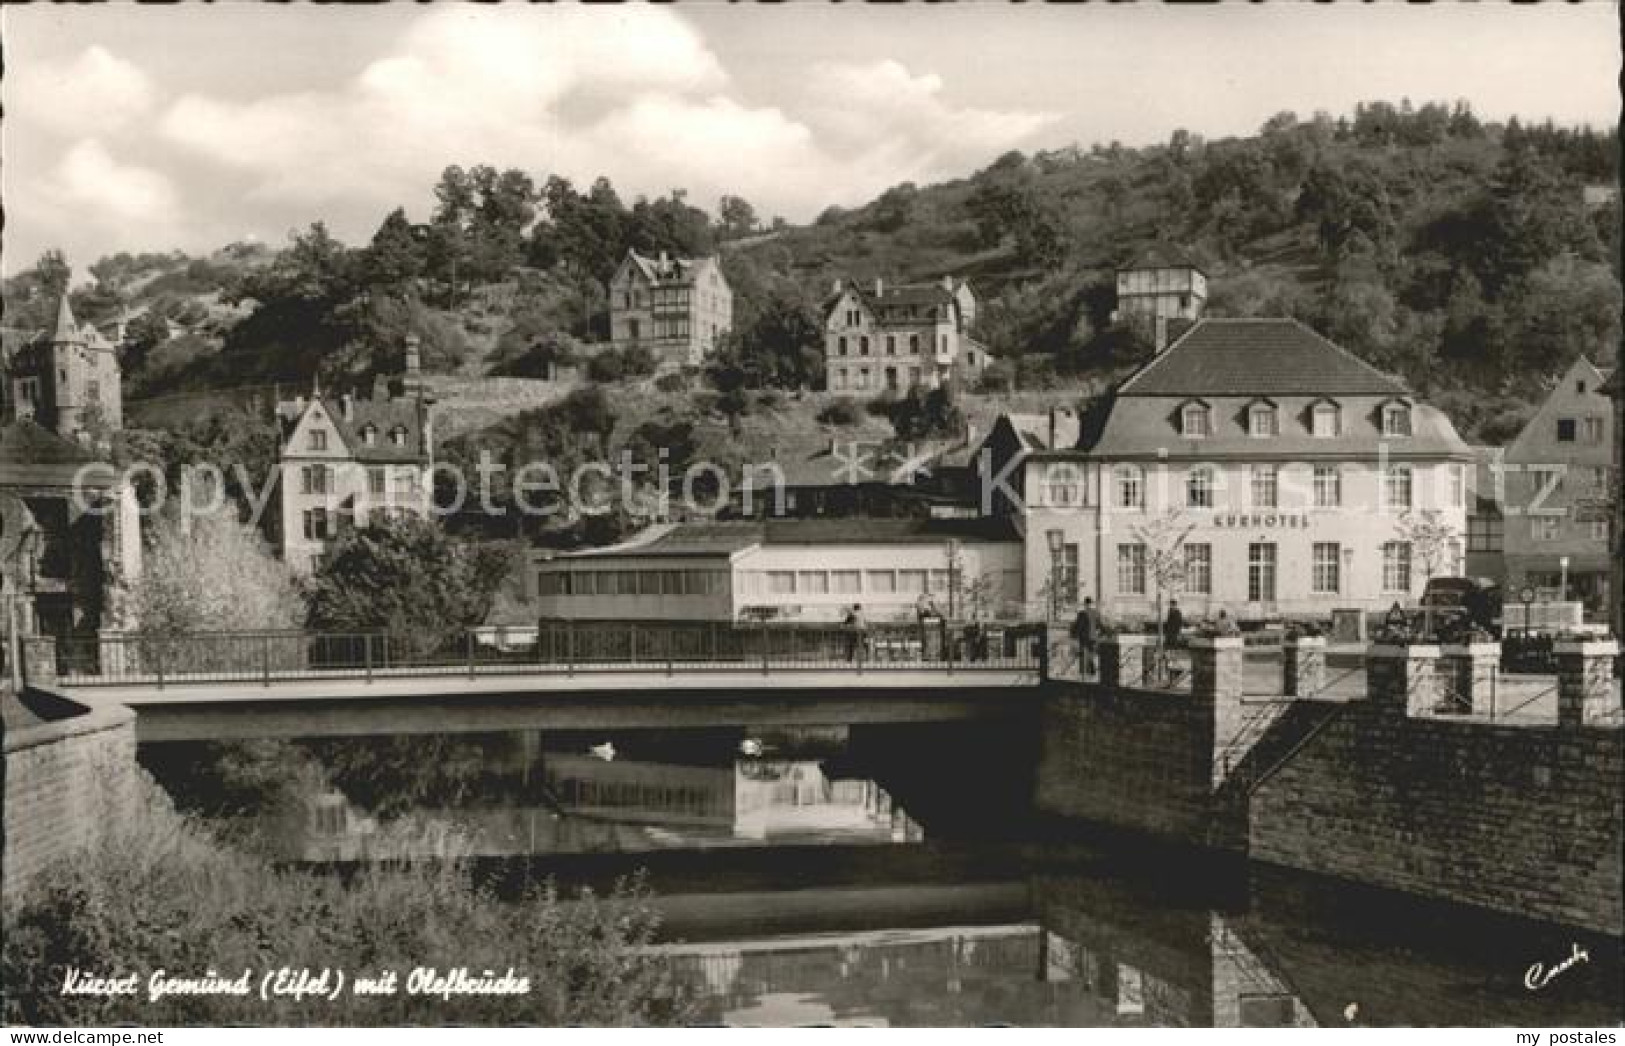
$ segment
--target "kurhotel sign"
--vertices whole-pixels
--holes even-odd
[[[1211,524],[1215,529],[1307,529],[1310,524],[1309,516],[1299,513],[1224,513],[1212,515]]]

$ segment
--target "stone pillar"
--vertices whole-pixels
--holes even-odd
[[[1102,685],[1137,689],[1145,688],[1154,638],[1143,634],[1125,633],[1103,637],[1099,644],[1100,664],[1100,681]]]
[[[1243,681],[1245,640],[1238,636],[1196,637],[1189,641],[1191,663],[1193,696],[1239,704],[1243,694]]]
[[[1318,697],[1325,684],[1325,673],[1327,640],[1321,637],[1296,637],[1287,639],[1283,645],[1283,696],[1311,699]]]
[[[1432,714],[1439,701],[1438,668],[1442,650],[1438,646],[1417,644],[1405,646],[1373,645],[1367,649],[1367,677],[1368,699],[1381,710],[1401,717]]]
[[[1461,712],[1477,715],[1492,715],[1495,710],[1495,689],[1500,668],[1501,651],[1500,644],[1495,642],[1479,642],[1443,646],[1444,663],[1441,667],[1445,674],[1441,682],[1454,693]]]
[[[1614,661],[1620,651],[1617,640],[1559,640],[1554,647],[1557,665],[1557,714],[1559,726],[1572,728],[1608,722],[1617,724],[1621,715],[1621,703],[1613,681]]]
[[[26,685],[34,686],[53,683],[57,678],[57,667],[58,661],[57,640],[50,636],[25,636],[21,639],[23,660],[23,677]]]
[[[1208,704],[1211,710],[1213,752],[1211,774],[1212,784],[1216,787],[1229,777],[1232,768],[1244,755],[1245,718],[1243,712],[1245,640],[1240,636],[1194,637],[1189,643],[1191,662],[1191,693],[1193,700]]]

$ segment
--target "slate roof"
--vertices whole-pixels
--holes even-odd
[[[1118,386],[1119,396],[1331,395],[1410,395],[1402,381],[1384,373],[1294,319],[1204,319]]]
[[[836,440],[833,448],[826,441],[810,451],[806,448],[787,454],[781,451],[778,456],[759,465],[775,465],[783,472],[785,488],[838,487],[875,484],[886,485],[906,485],[927,475],[955,445],[947,441],[924,441],[914,444],[889,444],[881,446],[871,442]]]
[[[825,305],[824,314],[826,320],[843,296],[849,291],[854,294],[880,319],[898,319],[897,311],[912,308],[933,308],[943,305],[957,305],[955,290],[963,284],[956,282],[952,291],[939,282],[890,285],[882,284],[881,293],[876,295],[872,284],[866,286],[856,281],[843,280],[841,290],[830,298]]]
[[[102,460],[81,445],[62,437],[31,420],[20,420],[0,428],[0,465],[80,465]]]
[[[701,262],[707,259],[687,259],[668,256],[664,259],[664,266],[660,257],[649,257],[639,254],[636,250],[628,249],[628,256],[651,283],[672,286],[692,285]]]
[[[342,401],[331,397],[319,397],[319,401],[354,459],[361,462],[410,464],[422,462],[427,454],[423,446],[421,418],[417,401],[412,399],[371,400],[359,399],[352,401],[352,417],[346,421]],[[314,401],[306,401],[302,408],[292,401],[279,404],[277,414],[283,425],[283,453],[285,457],[300,457],[298,449],[288,447],[287,442]],[[404,446],[395,446],[390,439],[390,432],[398,427],[406,431]],[[369,423],[377,428],[376,442],[369,446],[362,437]]]
[[[654,525],[638,533],[620,544],[559,554],[553,561],[654,556],[726,556],[762,545],[940,544],[949,540],[1020,541],[1020,535],[1013,518],[993,517],[965,519],[823,519],[714,522]]]

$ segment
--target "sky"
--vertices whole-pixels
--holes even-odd
[[[78,269],[116,250],[206,250],[247,238],[278,244],[318,219],[348,243],[365,243],[389,209],[402,205],[415,221],[429,217],[432,185],[447,164],[521,167],[541,181],[556,172],[584,186],[604,174],[628,201],[680,187],[712,213],[723,192],[746,197],[762,216],[808,222],[829,205],[860,205],[902,180],[925,184],[970,174],[1004,152],[1118,140],[1131,147],[1164,141],[1179,127],[1211,139],[1251,133],[1277,111],[1349,113],[1358,100],[1468,100],[1482,116],[1610,125],[1619,122],[1619,8],[1611,0],[1520,6],[1487,3],[1175,7],[1146,4],[1059,6],[981,2],[887,6],[801,2],[761,7],[705,2],[653,6],[266,6],[236,1],[205,6],[40,5],[0,7],[5,59],[0,185],[6,212],[0,267],[13,273],[56,245]]]

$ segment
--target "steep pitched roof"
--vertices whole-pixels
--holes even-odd
[[[345,418],[343,401],[328,397],[320,397],[302,404],[284,402],[278,406],[277,413],[283,424],[283,450],[303,418],[316,403],[321,405],[355,460],[374,463],[417,463],[425,457],[421,419],[417,401],[410,399],[376,400],[352,400],[350,418]],[[401,428],[405,433],[404,445],[398,446],[390,440],[390,432]],[[376,429],[377,439],[369,445],[363,435],[369,425]]]
[[[651,283],[670,285],[686,285],[694,283],[699,267],[708,259],[703,257],[690,259],[672,256],[648,257],[640,254],[634,249],[628,248],[628,256]]]
[[[1240,395],[1410,395],[1402,381],[1387,375],[1294,319],[1204,319],[1119,386],[1119,396]]]
[[[82,465],[102,460],[81,445],[62,437],[31,420],[20,420],[0,428],[0,465]]]
[[[59,302],[59,308],[51,339],[54,343],[70,343],[79,341],[83,339],[83,335],[71,310],[68,296],[64,293]]]

